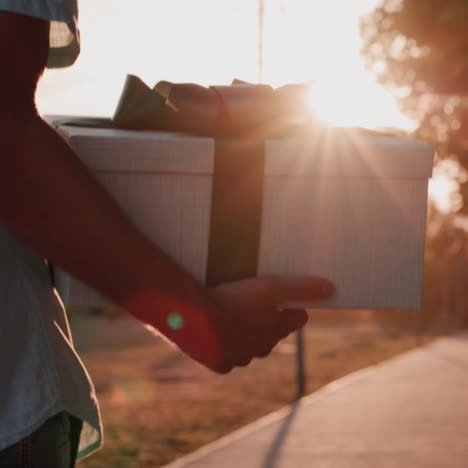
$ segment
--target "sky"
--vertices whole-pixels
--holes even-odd
[[[140,0],[136,3],[125,0],[80,0],[80,24],[82,43],[82,53],[76,64],[67,70],[48,70],[39,86],[38,109],[47,114],[112,115],[127,73],[136,74],[152,86],[159,80],[194,82],[205,85],[230,83],[234,78],[257,82],[259,77],[258,58],[258,17],[257,0]],[[312,82],[311,106],[323,119],[335,124],[375,127],[389,126],[404,127],[410,124],[401,116],[393,99],[366,71],[359,53],[360,43],[358,24],[359,16],[369,10],[377,0],[265,0],[263,82],[276,86],[288,83]]]
[[[127,74],[136,74],[151,86],[160,80],[205,84],[229,84],[235,78],[255,82],[259,80],[258,52],[259,36],[258,0],[140,0],[133,2],[126,0],[80,0],[80,23],[82,52],[74,67],[61,70],[47,70],[38,88],[38,108],[44,114],[111,116],[115,109]],[[321,119],[333,124],[373,128],[392,127],[410,129],[414,124],[401,115],[393,98],[366,70],[360,52],[359,17],[371,10],[379,0],[265,0],[262,81],[275,87],[288,83],[311,83],[310,107]],[[449,193],[454,190],[454,183],[442,173],[431,184],[431,191],[443,210],[449,209]]]

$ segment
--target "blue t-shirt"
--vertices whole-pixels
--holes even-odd
[[[22,439],[40,427],[45,421],[59,412],[66,411],[84,422],[79,449],[79,458],[100,447],[102,442],[102,430],[98,405],[93,385],[75,350],[66,315],[60,299],[52,286],[48,268],[44,260],[38,256],[11,235],[7,228],[0,225],[0,416],[0,451]]]
[[[72,65],[76,60],[80,52],[80,45],[78,25],[78,11],[77,0],[0,0],[0,11],[7,11],[40,18],[51,21],[50,38],[50,48],[48,68],[63,68]]]
[[[46,263],[11,235],[7,228],[0,224],[0,451],[16,443],[39,428],[46,420],[58,413],[65,411],[82,420],[83,424],[80,440],[78,459],[102,446],[102,427],[98,405],[93,385],[80,359],[75,351],[66,315],[61,301],[51,283]],[[77,25],[77,0],[0,0],[0,10],[37,17],[51,21],[49,67],[63,67],[71,65],[79,54],[79,35]]]

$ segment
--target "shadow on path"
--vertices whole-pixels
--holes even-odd
[[[284,442],[287,436],[292,423],[295,416],[300,403],[295,401],[290,407],[290,412],[284,419],[279,427],[279,429],[267,454],[263,463],[262,468],[275,468],[279,453]]]

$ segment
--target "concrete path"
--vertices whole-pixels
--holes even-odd
[[[303,399],[299,404],[270,415],[243,429],[167,466],[166,468],[364,468],[468,468],[468,334],[439,339],[429,345],[406,353],[376,366],[346,377]]]

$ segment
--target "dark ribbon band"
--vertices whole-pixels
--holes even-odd
[[[242,139],[236,140],[216,139],[215,144],[215,159],[213,179],[211,217],[209,239],[209,246],[206,277],[206,285],[210,287],[216,286],[223,283],[257,275],[257,270],[263,199],[265,151],[264,141]]]

